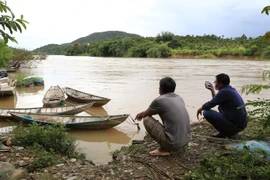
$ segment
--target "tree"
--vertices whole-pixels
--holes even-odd
[[[25,49],[12,48],[13,54],[12,58],[10,59],[13,59],[9,61],[9,67],[19,68],[22,67],[27,67],[29,68],[35,66],[35,63],[39,61],[34,61],[33,62],[34,58],[31,52]]]
[[[167,42],[173,40],[173,39],[175,35],[173,33],[169,32],[163,32],[159,34],[158,34],[156,38],[156,42],[159,42],[157,43],[162,42]]]
[[[7,67],[9,65],[9,61],[11,58],[13,54],[12,55],[12,51],[11,48],[6,45],[3,40],[0,40],[0,67]]]
[[[257,99],[259,100],[249,101],[243,106],[250,106],[254,109],[248,112],[250,120],[257,120],[262,124],[264,128],[270,128],[270,99]],[[248,94],[252,93],[253,94],[257,94],[261,92],[262,90],[266,90],[270,89],[270,84],[268,83],[266,84],[254,84],[244,85],[242,88],[242,93]],[[270,72],[269,70],[265,70],[262,74],[263,81],[270,80]],[[270,6],[266,6],[262,11],[262,13],[268,14],[269,16]],[[264,56],[270,56],[270,47],[266,55]],[[268,31],[265,36],[267,36],[269,35]]]
[[[242,40],[247,40],[248,39],[246,35],[244,33],[241,37]]]
[[[264,128],[270,128],[270,99],[257,99],[259,100],[249,101],[246,104],[245,102],[245,106],[250,106],[254,108],[252,110],[248,112],[250,120],[257,120],[262,124]],[[248,85],[244,85],[242,88],[242,93],[249,94],[257,94],[261,92],[262,90],[266,90],[270,89],[270,84],[250,84]],[[269,80],[270,80],[270,71],[264,71],[262,75],[264,81]]]
[[[1,11],[0,20],[0,24],[2,28],[0,31],[1,35],[3,38],[6,45],[8,41],[17,42],[15,38],[10,35],[14,33],[14,32],[18,32],[18,31],[22,33],[22,26],[25,30],[26,28],[26,24],[28,24],[28,23],[24,18],[22,14],[19,19],[15,19],[15,15],[7,4],[6,2],[0,0],[0,13]]]
[[[270,38],[270,31],[269,31],[265,33],[262,37],[263,40],[268,40],[269,42]]]
[[[268,15],[269,15],[270,7],[270,6],[266,6],[266,8],[265,6],[261,12],[263,14],[264,13]]]

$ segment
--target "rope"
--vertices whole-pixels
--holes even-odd
[[[140,128],[139,123],[136,123],[134,119],[130,116],[129,116],[133,122],[134,124],[132,125],[136,125],[138,130],[140,130]]]

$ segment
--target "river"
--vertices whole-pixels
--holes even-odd
[[[129,114],[134,118],[138,112],[145,110],[154,98],[158,96],[159,81],[162,77],[169,76],[173,77],[177,84],[176,91],[184,100],[190,115],[191,121],[196,122],[196,110],[205,102],[211,98],[210,92],[203,87],[206,80],[213,82],[216,74],[223,73],[227,73],[231,79],[231,85],[240,91],[242,85],[256,83],[265,83],[261,77],[262,71],[270,68],[270,61],[230,60],[205,60],[183,59],[156,59],[134,58],[107,58],[85,57],[49,56],[47,59],[38,64],[36,68],[30,69],[20,69],[16,74],[39,76],[44,79],[45,85],[41,87],[21,88],[16,88],[17,93],[16,96],[0,98],[0,108],[29,107],[37,107],[42,106],[42,99],[48,88],[52,85],[68,86],[83,91],[93,94],[110,98],[111,100],[108,104],[102,107],[90,108],[86,111],[93,115],[120,114]],[[133,139],[142,139],[145,134],[145,131],[141,122],[140,123],[141,130],[139,132],[136,126],[130,124],[129,120],[114,128],[100,131],[73,131],[69,132],[71,136],[76,138],[78,143],[78,149],[86,154],[86,158],[91,160],[97,164],[103,164],[111,161],[111,156],[108,154],[124,145],[130,144]],[[243,95],[244,100],[267,97],[270,92],[264,91],[258,95]],[[5,122],[0,122],[1,128],[12,124]],[[15,75],[10,72],[10,76]],[[85,112],[80,114],[86,114]]]

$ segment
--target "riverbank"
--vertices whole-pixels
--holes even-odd
[[[260,60],[267,61],[270,59],[264,59],[258,58],[254,56],[235,56],[229,55],[221,57],[218,57],[211,54],[197,55],[199,56],[193,55],[188,55],[176,54],[178,53],[171,55],[171,58],[176,59],[203,59],[210,60],[208,59],[225,60]]]
[[[62,162],[53,166],[41,169],[37,169],[33,172],[29,172],[27,179],[66,179],[70,180],[79,179],[185,179],[199,179],[193,174],[189,174],[192,173],[197,172],[199,178],[200,173],[198,171],[203,164],[205,162],[210,159],[218,159],[217,161],[223,163],[223,158],[232,158],[237,156],[237,152],[230,149],[227,144],[239,142],[246,140],[255,139],[259,137],[264,139],[269,142],[269,134],[261,134],[260,127],[256,126],[256,122],[250,123],[248,128],[232,140],[226,139],[217,139],[207,136],[215,132],[213,128],[207,123],[204,121],[192,125],[193,140],[185,147],[179,151],[171,154],[171,156],[165,157],[157,157],[151,156],[147,153],[159,146],[149,136],[145,136],[144,141],[133,141],[132,146],[124,147],[112,153],[115,160],[107,165],[95,166],[91,161],[80,159],[62,157]],[[0,152],[0,161],[8,162],[18,168],[27,169],[33,158],[30,151],[25,147],[17,147],[11,146],[11,152]],[[234,168],[232,174],[244,174],[243,169],[238,169],[238,163],[241,164],[241,162],[234,162]],[[217,164],[210,164],[208,166],[213,165],[217,166],[217,173],[222,174]],[[206,175],[211,177],[213,174],[210,172],[204,172]],[[268,160],[267,164],[259,164],[259,168],[261,166],[270,165]],[[268,175],[270,174],[270,170],[264,173]],[[255,165],[253,168],[256,169]]]
[[[151,57],[151,59],[188,59],[196,59],[207,60],[211,59],[216,60],[231,60],[229,61],[238,60],[247,60],[264,61],[269,61],[269,59],[257,58],[259,57],[253,56],[238,56],[228,55],[220,57],[212,55],[212,54],[193,55],[180,54],[175,53],[168,57],[162,57],[164,58],[158,57]],[[110,56],[112,57],[103,57],[104,58],[120,58],[118,59],[125,58],[135,58],[133,59],[139,58],[146,59],[149,57],[124,57],[126,56],[120,57],[116,57]],[[103,58],[98,56],[92,56],[89,54],[80,54],[76,56],[85,57],[92,57]],[[67,56],[70,57],[74,57],[72,56]],[[64,55],[62,56],[66,56],[68,55]]]

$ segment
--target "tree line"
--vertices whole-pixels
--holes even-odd
[[[224,38],[224,36],[209,35],[197,36],[189,35],[183,36],[175,35],[170,32],[163,32],[154,37],[143,37],[135,38],[131,37],[123,38],[117,37],[93,43],[74,43],[67,45],[56,45],[52,46],[48,45],[48,49],[43,46],[43,51],[49,54],[60,54],[70,56],[78,56],[83,55],[101,57],[139,57],[160,58],[173,57],[184,58],[188,57],[203,58],[219,58],[234,57],[241,58],[245,57],[250,58],[255,58],[270,59],[270,32],[265,33],[265,35],[255,38],[247,37],[244,33],[241,37],[231,38]]]

